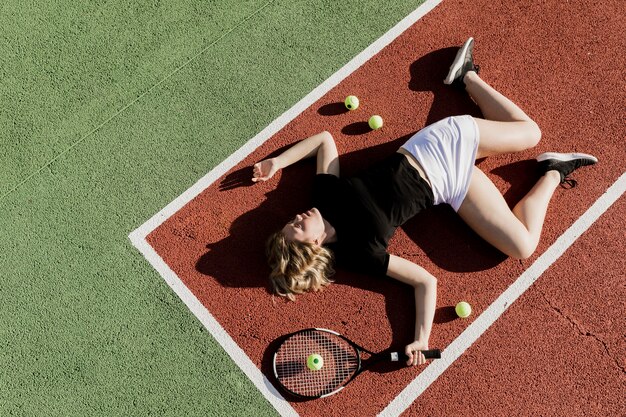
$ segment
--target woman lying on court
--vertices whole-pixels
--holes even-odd
[[[276,157],[259,162],[253,166],[253,181],[267,181],[279,170],[307,157],[317,156],[317,174],[314,181],[313,196],[314,208],[297,215],[268,240],[267,251],[272,289],[276,294],[294,299],[295,294],[318,290],[330,283],[334,260],[340,266],[369,274],[386,275],[414,287],[416,307],[415,341],[406,346],[408,365],[424,364],[425,359],[419,351],[427,350],[435,309],[437,280],[429,272],[412,262],[387,252],[388,243],[396,228],[424,209],[437,204],[448,203],[475,232],[506,255],[520,259],[530,257],[537,247],[549,202],[556,188],[564,182],[575,185],[567,176],[579,167],[596,163],[597,159],[591,155],[572,153],[543,153],[536,158],[542,175],[532,189],[511,210],[494,184],[474,163],[477,158],[524,150],[535,146],[540,140],[541,132],[537,124],[516,105],[481,79],[473,60],[473,39],[469,38],[459,50],[443,83],[464,88],[481,109],[484,118],[476,118],[468,115],[449,117],[424,128],[411,137],[398,151],[380,163],[351,178],[340,178],[338,154],[333,138],[329,132],[322,132],[299,142]]]

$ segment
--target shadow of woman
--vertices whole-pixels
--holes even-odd
[[[426,121],[426,126],[449,116],[467,114],[474,116],[481,117],[481,113],[479,108],[473,101],[465,91],[443,84],[443,80],[448,71],[449,67],[455,56],[458,48],[452,47],[433,51],[421,57],[410,65],[410,80],[408,86],[411,91],[423,92],[428,91],[433,93],[433,100]]]
[[[216,279],[221,285],[229,287],[262,287],[267,285],[269,272],[265,256],[265,243],[270,234],[279,230],[294,214],[308,209],[311,203],[310,190],[312,189],[314,166],[309,160],[285,169],[277,187],[265,194],[265,199],[257,208],[245,212],[230,224],[228,236],[216,242],[206,244],[207,251],[196,261],[196,271]],[[219,193],[224,193],[238,187],[252,186],[252,168],[246,167],[231,174],[222,181]],[[246,178],[241,181],[232,178]],[[220,199],[220,194],[215,198]]]

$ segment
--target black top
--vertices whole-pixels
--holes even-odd
[[[433,205],[433,194],[427,182],[423,179],[403,154],[396,153],[352,178],[340,178],[330,174],[319,174],[315,177],[313,189],[313,203],[323,216],[335,229],[337,236],[337,241],[327,245],[334,253],[338,265],[374,275],[386,275],[389,261],[387,250],[388,243],[396,228],[404,223],[420,211]]]

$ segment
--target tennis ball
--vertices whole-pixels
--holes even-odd
[[[307,366],[310,370],[315,371],[320,370],[323,366],[323,358],[318,354],[312,354],[308,356],[307,361]]]
[[[464,301],[460,301],[456,306],[455,309],[456,313],[459,317],[464,318],[468,317],[471,313],[472,310],[470,304]]]
[[[355,96],[354,95],[350,95],[345,99],[344,103],[347,109],[351,111],[355,110],[358,108],[359,104],[359,99]]]
[[[382,127],[383,125],[383,121],[382,117],[378,115],[374,115],[369,119],[368,124],[371,129],[376,130]]]

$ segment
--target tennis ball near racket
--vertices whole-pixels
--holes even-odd
[[[382,117],[378,115],[374,115],[369,119],[368,123],[369,127],[373,130],[377,130],[383,126],[383,121]]]
[[[323,366],[323,358],[318,354],[312,354],[308,356],[307,361],[307,366],[310,370],[315,371],[320,370]]]
[[[359,100],[356,96],[352,95],[351,95],[347,97],[346,98],[344,102],[344,103],[347,109],[351,111],[356,110],[359,106]]]
[[[464,301],[460,301],[456,306],[455,309],[456,313],[459,317],[464,318],[468,317],[471,313],[472,310],[470,304]]]

